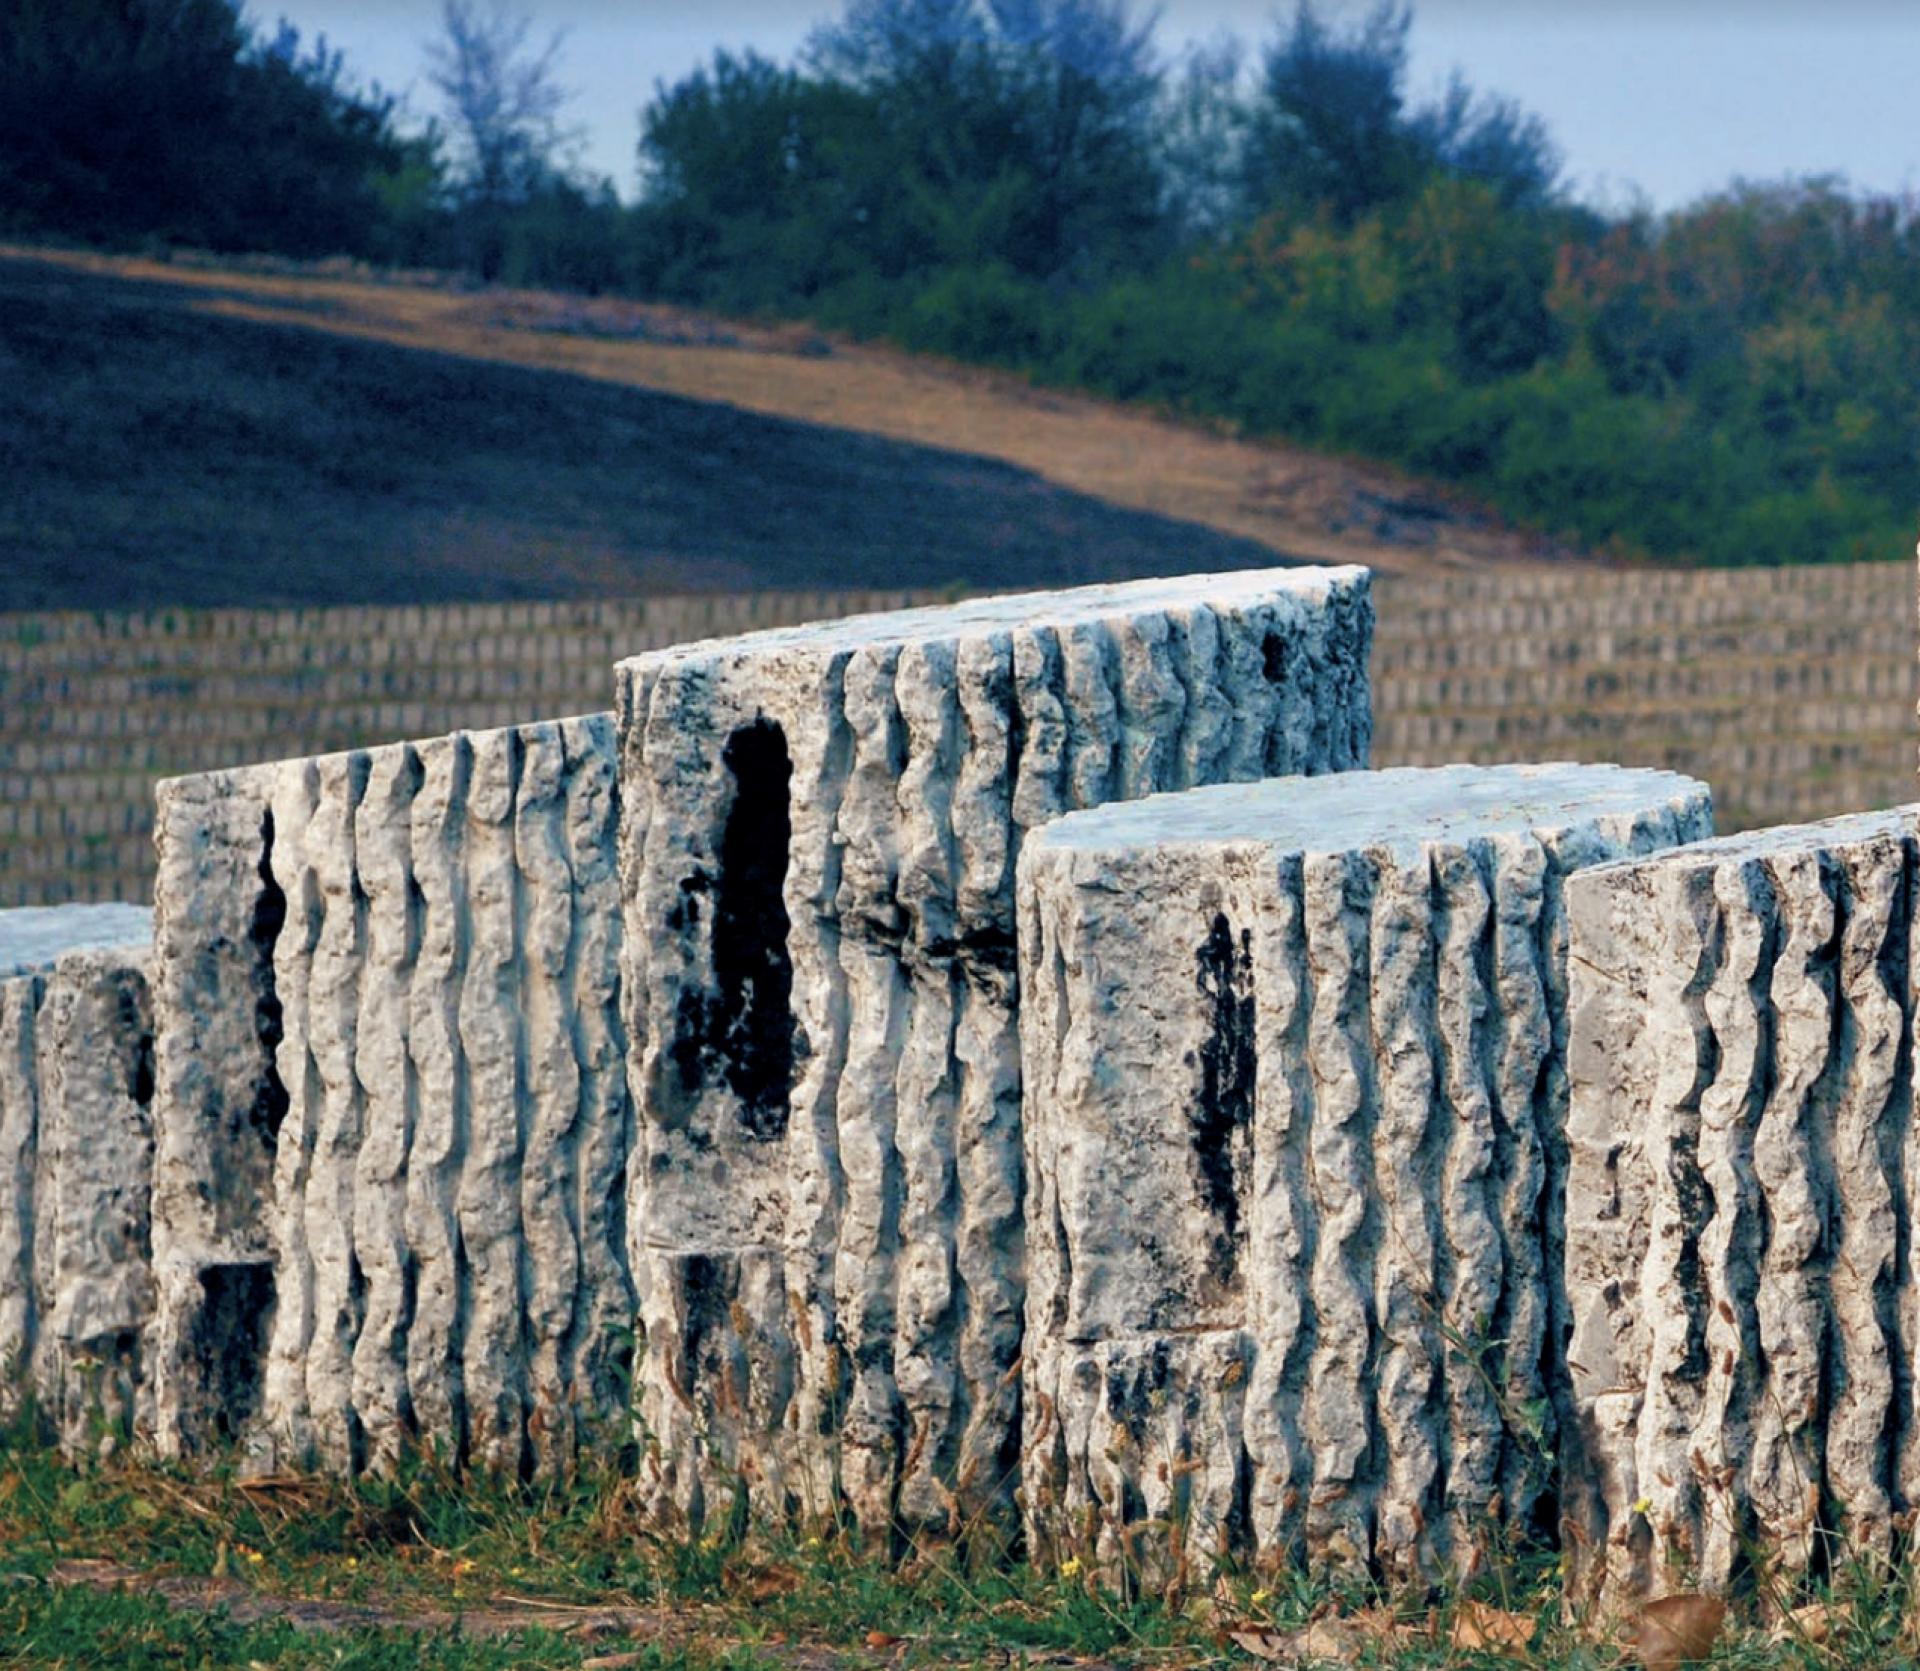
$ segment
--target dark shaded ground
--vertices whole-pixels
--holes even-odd
[[[1116,508],[996,462],[604,383],[193,312],[208,292],[0,260],[0,610],[423,602],[776,588],[1040,585],[1276,563],[1269,548],[1184,522]]]

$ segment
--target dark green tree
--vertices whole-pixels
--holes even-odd
[[[13,0],[0,8],[0,218],[18,227],[87,240],[159,239],[223,249],[268,249],[297,254],[374,253],[385,191],[421,164],[420,148],[397,133],[392,99],[355,87],[323,40],[302,52],[298,35],[286,26],[266,44],[254,41],[230,0]]]

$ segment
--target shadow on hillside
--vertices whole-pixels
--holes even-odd
[[[987,590],[1281,563],[1269,548],[1181,521],[1117,508],[997,462],[585,379],[197,312],[210,292],[0,260],[0,610],[305,605],[582,597],[769,588],[968,586]]]

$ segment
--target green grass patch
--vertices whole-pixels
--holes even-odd
[[[675,1538],[651,1524],[633,1477],[615,1466],[536,1486],[459,1478],[422,1459],[394,1479],[348,1483],[289,1473],[255,1480],[120,1461],[81,1472],[17,1435],[0,1450],[0,1666],[488,1668],[514,1666],[722,1667],[931,1664],[1156,1667],[1275,1663],[1396,1668],[1534,1666],[1573,1671],[1680,1663],[1563,1603],[1557,1556],[1542,1551],[1496,1554],[1462,1592],[1448,1596],[1286,1575],[1209,1574],[1158,1594],[1118,1595],[1073,1561],[1044,1572],[988,1535],[881,1559],[845,1536]],[[1766,1671],[1915,1664],[1911,1573],[1839,1568],[1820,1589],[1747,1596],[1712,1638],[1703,1664]]]

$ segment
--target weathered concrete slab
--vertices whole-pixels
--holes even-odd
[[[0,912],[0,961],[33,967],[0,981],[0,1406],[12,1415],[29,1389],[67,1450],[124,1442],[147,1423],[152,1406],[142,1342],[152,1309],[148,1208],[151,1171],[152,1022],[147,983],[146,914],[123,908],[69,908]]]
[[[620,916],[614,860],[617,799],[612,718],[602,715],[178,779],[160,785],[156,963],[160,1021],[154,1242],[159,1285],[157,1438],[172,1455],[239,1437],[261,1465],[387,1466],[412,1442],[506,1472],[558,1467],[622,1399],[634,1304],[624,1268],[623,1180],[629,1120],[618,1003]]]
[[[1707,790],[1674,774],[1603,767],[1545,766],[1384,771],[1201,789],[1066,816],[1028,840],[1020,861],[1020,932],[1027,1159],[1025,1513],[1035,1549],[1099,1562],[1108,1573],[1235,1559],[1367,1569],[1404,1580],[1469,1570],[1488,1539],[1527,1525],[1548,1479],[1566,1034],[1565,881],[1581,867],[1710,833]]]
[[[1909,1257],[1920,1157],[1913,1121],[1914,913],[1920,806],[1723,839],[1582,874],[1567,887],[1571,953],[1566,1285],[1572,1297],[1566,1506],[1585,1584],[1615,1598],[1685,1587],[1725,1588],[1758,1548],[1783,1578],[1852,1558],[1885,1557],[1920,1504],[1920,1299]]]
[[[1012,880],[1022,839],[1064,811],[1196,784],[1365,766],[1371,602],[1365,570],[1304,570],[1210,576],[999,599],[714,641],[623,662],[619,672],[628,1018],[638,1130],[628,1222],[648,1349],[639,1380],[660,1502],[698,1519],[743,1486],[757,1510],[776,1515],[852,1511],[869,1530],[952,1526],[1008,1496],[1016,1468],[1023,1297],[1021,1124]]]

